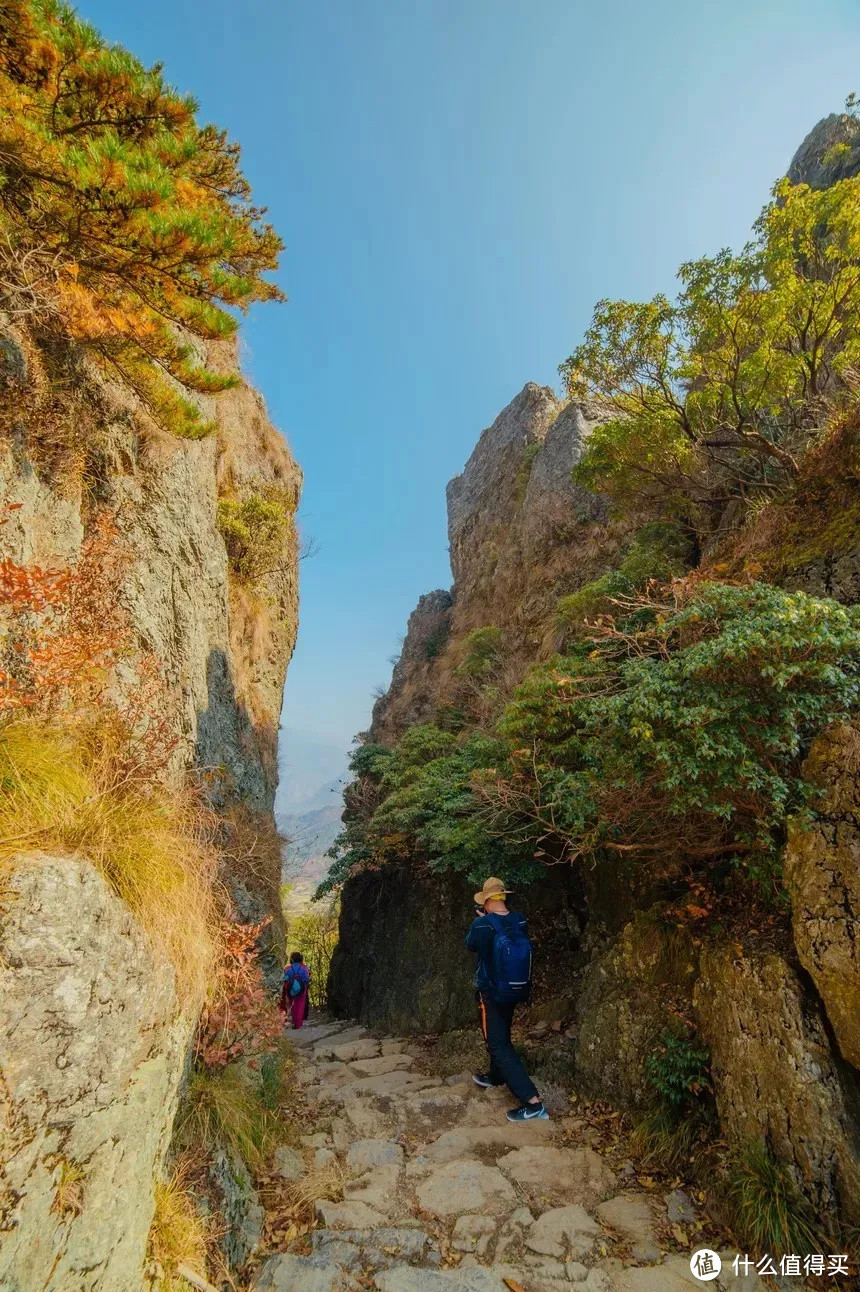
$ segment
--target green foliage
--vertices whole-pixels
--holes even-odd
[[[409,728],[398,745],[384,760],[377,755],[368,760],[384,796],[367,811],[348,814],[346,828],[329,853],[335,862],[316,894],[317,899],[344,881],[353,867],[421,856],[432,869],[461,871],[477,882],[490,870],[512,882],[533,880],[541,871],[534,857],[534,839],[538,832],[529,822],[523,831],[504,834],[498,829],[494,810],[481,810],[480,782],[506,760],[506,743],[474,732],[464,739],[426,723]]]
[[[741,1243],[753,1254],[769,1253],[778,1257],[784,1254],[828,1251],[831,1238],[815,1215],[785,1166],[774,1159],[763,1142],[756,1141],[737,1154],[730,1163],[728,1172],[727,1199],[733,1217],[733,1226]]]
[[[672,1172],[689,1172],[691,1163],[697,1151],[707,1147],[712,1127],[701,1106],[695,1106],[684,1115],[676,1108],[666,1103],[660,1103],[648,1112],[634,1128],[630,1144],[644,1166]]]
[[[650,580],[667,582],[681,574],[688,564],[689,542],[683,531],[674,523],[652,522],[641,527],[636,533],[616,569],[585,585],[576,592],[560,598],[557,604],[557,619],[560,627],[567,629],[583,626],[584,622],[610,610],[612,601],[622,597],[629,597],[646,586]]]
[[[646,303],[600,301],[585,339],[561,367],[571,397],[597,399],[613,416],[594,428],[574,475],[579,484],[607,493],[620,507],[646,505],[697,526],[707,526],[729,498],[774,492],[793,477],[810,438],[817,404],[857,364],[860,345],[860,180],[852,177],[820,191],[782,181],[756,225],[755,239],[736,255],[727,250],[680,267],[681,292],[674,303],[661,295]]]
[[[496,669],[502,654],[502,632],[498,627],[490,625],[473,629],[465,638],[465,656],[458,670],[460,674],[476,681],[485,680],[492,676]]]
[[[442,652],[448,639],[447,631],[439,630],[429,634],[424,640],[421,647],[421,652],[424,659],[428,662],[438,657]]]
[[[533,668],[502,720],[500,732],[521,748],[520,801],[567,841],[572,857],[615,846],[647,856],[675,846],[693,857],[733,855],[760,879],[775,865],[781,829],[790,813],[803,810],[808,794],[800,775],[800,759],[810,739],[826,722],[845,715],[857,703],[860,667],[860,610],[759,584],[741,588],[705,583],[681,609],[657,605],[642,611],[630,633],[615,625],[589,654],[585,651]]]
[[[287,1094],[292,1080],[294,1064],[292,1047],[286,1037],[281,1037],[275,1050],[264,1055],[260,1061],[260,1101],[268,1111],[274,1113],[288,1101]]]
[[[242,582],[253,584],[278,568],[285,554],[291,525],[292,507],[279,498],[268,498],[258,494],[251,494],[241,499],[219,498],[216,519],[225,543],[231,572]]]
[[[825,166],[832,166],[846,159],[851,154],[851,147],[849,143],[844,141],[834,143],[826,152],[822,157],[822,161]]]
[[[454,869],[478,879],[489,870],[519,883],[535,876],[541,858],[590,858],[612,851],[647,863],[669,855],[707,866],[723,858],[771,890],[777,881],[781,838],[788,816],[809,814],[810,790],[801,777],[802,758],[813,736],[827,723],[849,715],[860,695],[860,609],[760,584],[743,587],[701,583],[684,605],[665,605],[647,596],[632,605],[627,621],[607,620],[591,642],[531,669],[503,714],[496,735],[456,733],[428,724],[410,728],[394,750],[365,745],[352,762],[366,795],[331,852],[336,861],[323,888],[336,887],[353,868],[419,857],[434,869]]]
[[[47,334],[73,339],[111,376],[128,382],[158,421],[176,434],[198,436],[210,430],[190,392],[213,393],[236,382],[206,367],[194,342],[222,338],[236,333],[235,308],[244,310],[254,301],[284,299],[280,290],[263,276],[276,267],[282,243],[254,204],[239,165],[239,150],[220,129],[196,122],[196,103],[169,86],[159,66],[148,69],[123,48],[108,43],[70,7],[55,0],[0,0],[0,147],[3,159],[0,210],[3,261],[0,306]]]
[[[677,1110],[682,1109],[711,1089],[708,1066],[709,1058],[707,1049],[696,1045],[692,1037],[667,1031],[645,1062],[649,1081],[656,1093],[664,1103]]]
[[[331,900],[324,905],[318,905],[287,916],[289,946],[293,949],[301,951],[311,976],[309,992],[310,1005],[316,1008],[325,1008],[327,1001],[327,983],[331,959],[338,941],[339,925],[339,901]]]

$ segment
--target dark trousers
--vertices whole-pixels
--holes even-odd
[[[487,993],[479,992],[478,999],[482,1033],[490,1057],[489,1078],[495,1085],[507,1084],[513,1094],[522,1103],[526,1103],[538,1093],[512,1043],[511,1030],[515,1004],[497,1004]]]

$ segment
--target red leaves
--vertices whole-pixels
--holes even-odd
[[[258,938],[270,920],[254,925],[244,925],[224,921],[222,925],[222,956],[217,970],[218,978],[213,998],[202,1015],[196,1045],[197,1060],[209,1068],[220,1068],[242,1056],[254,1056],[269,1051],[282,1032],[283,1023],[272,997],[265,987],[259,960]]]
[[[46,710],[73,689],[79,694],[117,655],[123,642],[123,623],[117,600],[122,560],[116,545],[116,530],[108,517],[98,520],[75,568],[46,569],[38,565],[22,566],[8,556],[0,557],[0,617],[5,625],[8,669],[0,670],[0,712],[38,706]],[[19,510],[21,503],[6,504],[5,512]]]

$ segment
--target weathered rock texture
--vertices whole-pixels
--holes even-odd
[[[167,1149],[193,1020],[181,1017],[170,966],[152,953],[141,928],[93,867],[79,859],[32,854],[18,857],[9,871],[0,941],[0,1060],[3,1125],[0,1153],[0,1285],[9,1292],[108,1289],[112,1292],[139,1292],[148,1231],[153,1212],[153,1182]]]
[[[170,772],[178,785],[191,768],[204,769],[216,806],[231,805],[273,833],[277,730],[285,675],[297,629],[297,553],[294,532],[278,566],[251,591],[232,580],[216,514],[218,496],[263,493],[295,511],[302,478],[286,444],[268,420],[261,398],[243,381],[222,395],[200,399],[215,432],[201,441],[177,440],[155,429],[132,398],[70,358],[59,382],[49,360],[26,335],[7,325],[0,357],[0,499],[17,505],[0,531],[0,555],[47,568],[75,566],[98,513],[111,515],[123,564],[118,597],[128,622],[129,654],[114,685],[130,692],[140,684],[135,664],[154,659],[161,677],[156,711],[175,743]],[[4,934],[8,983],[0,1007],[0,1076],[12,1141],[7,1147],[0,1283],[21,1292],[85,1289],[138,1292],[152,1208],[152,1188],[169,1136],[193,1021],[178,1020],[170,970],[152,960],[142,932],[87,863],[40,859],[18,867],[14,912]],[[235,862],[224,872],[240,920],[281,919],[277,898],[281,864],[274,846],[269,874]],[[247,1256],[254,1219],[247,1207],[231,1229],[237,1261]],[[206,359],[215,370],[238,372],[235,344],[211,344]],[[67,1211],[60,1210],[64,1174],[83,1172]],[[228,1162],[222,1171],[225,1197],[242,1185]]]
[[[689,935],[642,914],[626,925],[604,953],[591,961],[583,973],[577,1003],[578,1026],[575,1053],[577,1079],[585,1090],[624,1107],[643,1108],[653,1101],[653,1090],[647,1078],[646,1061],[664,1032],[673,1028],[678,1004],[689,1002],[695,977],[696,952]]]
[[[794,155],[787,174],[792,183],[805,183],[815,189],[823,189],[842,179],[856,175],[860,170],[860,121],[851,114],[842,113],[828,115],[816,124],[806,137]]]
[[[805,769],[807,778],[821,789],[823,795],[813,827],[792,829],[785,855],[785,874],[791,892],[794,940],[802,963],[810,974],[823,1003],[843,1057],[860,1070],[860,730],[855,726],[839,726],[825,733],[813,744]]]
[[[362,874],[349,883],[343,902],[340,923],[340,940],[333,957],[329,987],[329,1004],[335,1013],[401,1031],[443,1030],[473,1021],[475,1010],[469,963],[462,944],[471,918],[471,886],[454,876],[435,876],[422,882],[407,869],[390,869]]]
[[[177,440],[148,427],[128,395],[118,388],[94,383],[90,395],[97,404],[97,441],[86,446],[90,478],[85,489],[81,471],[54,470],[40,458],[25,419],[15,423],[15,404],[31,409],[45,398],[34,373],[27,388],[7,390],[4,397],[12,407],[12,433],[0,441],[0,499],[21,505],[11,513],[2,533],[3,552],[17,562],[48,567],[72,565],[78,560],[95,503],[112,515],[127,562],[119,597],[127,612],[137,653],[155,655],[165,682],[164,714],[177,741],[176,774],[193,764],[226,772],[231,790],[257,809],[270,811],[274,798],[276,736],[284,681],[297,630],[298,581],[296,546],[253,594],[230,581],[225,546],[216,521],[217,496],[226,490],[238,493],[276,489],[295,509],[302,478],[286,444],[268,420],[260,396],[243,381],[235,388],[201,401],[216,424],[215,434],[200,441]],[[213,342],[208,359],[214,370],[237,371],[235,345]],[[96,380],[85,371],[77,377],[85,385]]]
[[[454,584],[450,594],[438,590],[421,597],[410,619],[401,657],[395,666],[389,691],[374,705],[372,736],[385,742],[394,741],[408,724],[432,720],[440,705],[456,702],[463,641],[471,629],[492,625],[502,628],[504,653],[509,669],[523,671],[536,654],[550,652],[556,643],[555,610],[557,600],[610,567],[619,545],[614,529],[606,524],[606,502],[573,483],[571,473],[591,429],[600,419],[600,412],[590,404],[561,404],[550,389],[529,382],[482,435],[462,472],[447,485],[448,535]]]
[[[854,1226],[860,1218],[860,1135],[850,1107],[857,1094],[856,1075],[841,1073],[832,1053],[818,1000],[806,990],[796,971],[778,955],[738,956],[731,947],[704,952],[695,997],[703,1037],[709,1046],[717,1105],[724,1133],[741,1146],[762,1140],[778,1160],[790,1166],[798,1184],[814,1202],[821,1216],[840,1216]]]

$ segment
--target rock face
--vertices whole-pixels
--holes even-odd
[[[449,591],[438,589],[420,597],[417,605],[410,615],[401,653],[393,669],[389,691],[374,704],[372,725],[376,739],[385,740],[390,728],[389,712],[395,706],[400,721],[407,725],[432,719],[435,707],[431,679],[435,661],[449,641],[452,597]]]
[[[811,829],[792,829],[785,854],[785,873],[792,897],[793,934],[798,953],[821,998],[843,1058],[860,1070],[860,730],[855,726],[841,726],[824,733],[812,746],[805,770],[806,777],[823,791],[817,818]]]
[[[828,115],[816,124],[806,137],[794,155],[787,174],[792,183],[804,183],[815,189],[823,189],[842,179],[849,178],[860,172],[860,121],[854,116],[844,113]]]
[[[777,1159],[790,1167],[797,1183],[814,1202],[819,1215],[843,1217],[854,1226],[860,1216],[860,1135],[849,1104],[856,1098],[856,1079],[843,1077],[832,1057],[818,1001],[806,991],[797,973],[780,956],[739,957],[729,948],[704,952],[695,997],[703,1037],[709,1046],[717,1105],[724,1134],[741,1145],[762,1139]]]
[[[161,678],[155,715],[174,744],[168,774],[178,785],[192,767],[205,769],[216,806],[240,803],[261,828],[271,828],[276,775],[276,738],[284,680],[297,629],[297,553],[293,529],[279,566],[251,591],[232,580],[216,513],[218,496],[273,495],[291,515],[298,501],[302,476],[286,444],[268,420],[261,398],[243,380],[222,395],[199,398],[215,432],[200,441],[177,440],[154,428],[130,395],[79,365],[66,386],[55,387],[37,348],[0,317],[6,380],[0,384],[0,492],[5,503],[16,504],[2,530],[1,554],[25,566],[72,567],[79,561],[98,513],[110,515],[121,565],[117,598],[127,623],[128,655],[112,684],[120,694],[140,686],[135,664],[154,660]],[[0,1005],[0,1088],[13,1138],[4,1183],[0,1282],[11,1289],[139,1289],[153,1202],[153,1180],[166,1150],[194,1020],[178,1019],[171,970],[153,960],[141,930],[86,862],[44,858],[20,863],[15,879],[15,906],[0,959],[10,980]],[[238,864],[224,876],[240,919],[281,918],[275,902],[279,879]],[[78,439],[56,461],[36,432],[46,421],[77,416],[85,417]],[[231,1217],[236,1259],[245,1259],[262,1219],[242,1202],[242,1217]],[[210,367],[239,376],[235,343],[219,341],[207,348]],[[243,1193],[230,1162],[221,1169],[224,1196]]]
[[[109,1289],[113,1292],[139,1292],[148,1231],[153,1212],[153,1182],[168,1147],[184,1060],[194,1021],[180,1015],[170,966],[153,955],[139,926],[97,872],[84,860],[30,853],[13,862],[0,940],[3,986],[0,996],[0,1059],[4,1127],[0,1166],[0,1284],[11,1292]]]
[[[296,548],[251,598],[228,579],[227,551],[216,521],[217,494],[227,488],[238,493],[275,489],[296,507],[302,476],[282,438],[270,423],[259,395],[242,380],[236,388],[202,400],[216,427],[213,435],[196,442],[143,432],[133,404],[120,389],[97,387],[100,408],[99,445],[92,458],[93,491],[99,504],[111,514],[126,561],[119,597],[129,619],[136,653],[155,655],[167,686],[163,713],[177,742],[173,768],[178,776],[191,764],[225,770],[230,790],[256,809],[270,811],[274,800],[276,737],[284,682],[297,631],[298,589]],[[24,437],[0,441],[0,497],[18,505],[3,530],[3,553],[19,563],[51,567],[74,564],[80,557],[89,502],[79,481],[53,477],[34,463],[33,448]],[[234,342],[212,343],[207,360],[215,371],[239,372]],[[35,401],[39,396],[34,387],[14,396]]]
[[[669,1008],[674,998],[690,1000],[696,957],[690,938],[677,931],[670,932],[645,914],[627,924],[605,953],[590,962],[583,976],[577,1004],[576,1074],[584,1089],[599,1097],[607,1097],[622,1107],[643,1108],[653,1100],[653,1091],[647,1079],[646,1061],[662,1033],[674,1022]]]
[[[349,882],[342,904],[339,942],[332,961],[329,983],[329,1005],[336,1013],[397,1031],[442,1030],[472,1021],[475,1014],[471,959],[462,945],[472,913],[471,887],[453,876],[434,876],[431,883],[419,884],[407,870],[390,869],[366,873]]]
[[[456,686],[457,644],[472,628],[493,625],[503,628],[506,654],[525,663],[545,638],[552,640],[556,600],[610,567],[618,544],[612,537],[596,542],[595,523],[606,520],[606,502],[573,483],[571,474],[590,432],[602,416],[593,404],[561,404],[550,389],[529,382],[482,434],[462,473],[454,477],[447,486],[448,536],[454,586],[450,594],[438,590],[421,597],[410,619],[403,651],[394,669],[389,690],[374,706],[371,738],[391,743],[413,722],[433,720],[438,706],[451,700]]]

